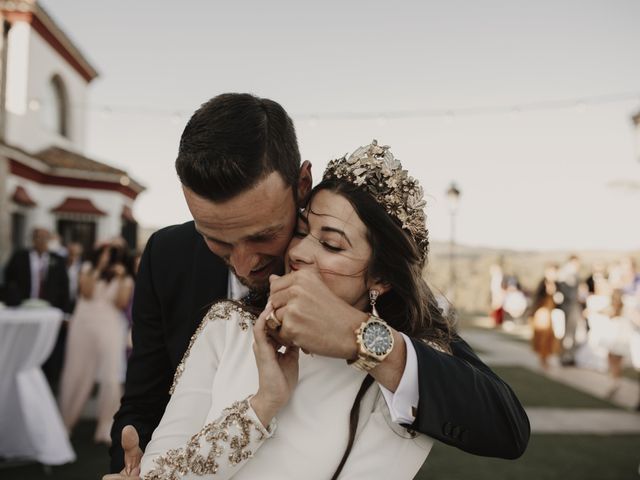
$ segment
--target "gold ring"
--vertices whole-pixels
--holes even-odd
[[[276,317],[275,312],[276,311],[272,311],[267,317],[266,319],[266,323],[267,327],[273,330],[276,330],[280,328],[282,324],[280,320]]]

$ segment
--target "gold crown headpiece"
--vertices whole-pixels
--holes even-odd
[[[407,171],[402,169],[400,161],[394,158],[387,145],[381,146],[375,140],[369,145],[360,147],[347,158],[346,155],[341,158],[330,161],[323,175],[324,180],[333,178],[348,182],[367,191],[400,225],[415,241],[421,253],[423,263],[426,258],[429,244],[424,209],[426,203],[423,197],[423,190],[416,179],[408,175]]]

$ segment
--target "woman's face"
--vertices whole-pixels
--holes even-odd
[[[341,195],[327,190],[320,190],[313,198],[308,206],[300,215],[295,233],[285,256],[285,264],[287,272],[305,269],[310,269],[318,272],[324,282],[333,293],[358,309],[365,310],[369,302],[368,291],[374,285],[367,285],[366,274],[372,252],[367,237],[367,229],[348,200]]]

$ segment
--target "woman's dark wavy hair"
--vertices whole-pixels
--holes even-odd
[[[390,290],[378,298],[376,306],[381,317],[393,328],[411,337],[436,345],[445,351],[450,352],[450,345],[454,333],[451,319],[447,317],[439,306],[436,297],[422,276],[425,263],[416,243],[371,195],[359,187],[347,182],[335,179],[327,179],[318,184],[311,193],[310,202],[320,190],[327,190],[342,196],[349,201],[366,227],[372,254],[365,279],[370,278],[389,284]],[[337,479],[349,455],[354,440],[359,417],[360,402],[373,379],[368,375],[363,382],[354,402],[350,416],[349,441],[341,461],[332,478]]]

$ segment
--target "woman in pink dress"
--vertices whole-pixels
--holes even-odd
[[[60,408],[65,425],[70,433],[77,422],[90,395],[96,378],[100,384],[97,409],[97,424],[94,438],[96,442],[110,444],[110,430],[113,416],[117,410],[122,392],[121,378],[124,367],[126,343],[126,327],[123,311],[129,304],[132,296],[134,282],[130,263],[123,248],[106,245],[96,250],[92,261],[83,265],[79,282],[80,295],[75,311],[70,321],[69,334],[60,391]]]

